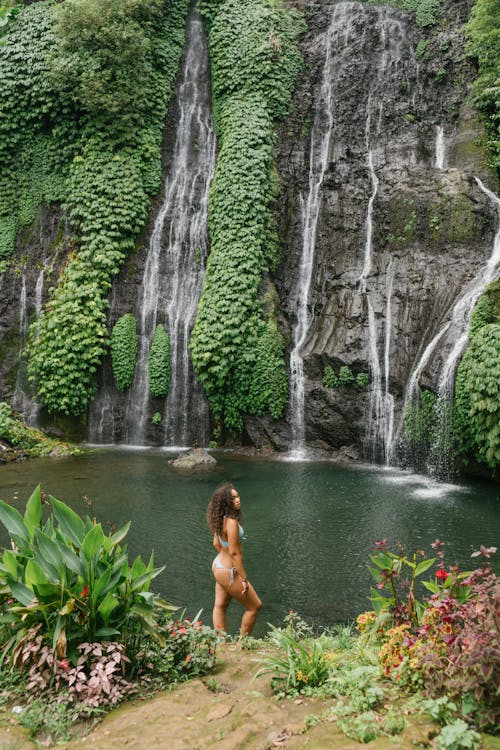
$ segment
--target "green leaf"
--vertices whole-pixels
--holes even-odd
[[[19,582],[12,582],[8,585],[11,591],[14,598],[24,606],[30,605],[35,597],[34,591],[29,588],[23,584]]]
[[[84,523],[80,517],[70,508],[64,503],[51,496],[50,499],[54,514],[59,524],[60,529],[64,535],[74,543],[77,547],[81,546],[84,533]]]
[[[7,529],[10,534],[26,543],[29,541],[30,535],[22,517],[17,510],[0,499],[0,521]]]
[[[35,534],[35,541],[42,557],[52,566],[57,570],[59,575],[63,574],[62,565],[62,558],[59,545],[46,534],[39,529],[36,529]]]
[[[99,628],[96,633],[97,638],[98,637],[110,637],[116,635],[120,635],[120,631],[114,628],[110,627],[102,627],[104,628]]]
[[[2,562],[5,567],[6,571],[10,574],[12,578],[17,579],[17,571],[18,567],[17,562],[17,557],[15,553],[11,550],[5,549],[2,556]]]
[[[97,611],[100,613],[103,619],[106,626],[108,625],[110,617],[112,613],[116,608],[119,604],[118,597],[109,591],[108,593],[102,601],[99,606]]]
[[[39,564],[33,559],[29,559],[26,565],[24,577],[27,585],[32,588],[36,584],[45,584],[49,582],[46,575]]]
[[[90,562],[94,559],[98,551],[102,548],[105,536],[100,523],[93,526],[85,536],[82,542],[82,547],[86,560]]]
[[[429,591],[434,594],[439,593],[440,589],[438,585],[435,583],[431,581],[423,581],[422,584]]]
[[[30,533],[30,539],[33,540],[35,529],[40,527],[42,515],[42,507],[40,485],[38,485],[27,502],[24,518],[24,522]]]
[[[130,528],[131,523],[130,521],[120,529],[113,534],[110,538],[114,545],[119,544],[126,535],[127,535]]]
[[[415,573],[415,577],[420,575],[428,570],[435,563],[436,559],[437,558],[431,558],[421,562],[416,566]]]

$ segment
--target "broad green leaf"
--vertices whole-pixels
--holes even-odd
[[[130,569],[131,576],[134,578],[147,572],[148,570],[147,566],[145,565],[140,556],[138,556],[134,561]]]
[[[43,557],[39,550],[35,550],[33,558],[38,564],[42,569],[46,575],[49,581],[53,583],[59,583],[61,580],[61,570],[60,570],[54,566]]]
[[[435,563],[436,559],[437,558],[431,558],[420,562],[416,567],[415,572],[415,576],[418,576],[425,572]]]
[[[94,601],[97,601],[106,588],[109,582],[111,575],[111,568],[108,568],[95,582],[92,592]]]
[[[2,558],[2,562],[4,566],[6,571],[10,574],[12,578],[17,579],[17,570],[18,566],[17,561],[17,556],[11,550],[5,549]]]
[[[26,543],[29,541],[29,533],[23,519],[17,510],[0,499],[0,521],[7,529],[10,534]]]
[[[127,524],[113,534],[110,538],[115,546],[116,545],[119,544],[126,535],[127,535],[131,524],[130,520]]]
[[[9,586],[13,596],[19,603],[26,607],[26,606],[30,605],[35,597],[34,591],[29,588],[23,584],[19,582],[11,582]]]
[[[112,613],[116,608],[120,604],[118,599],[113,593],[109,592],[102,601],[99,606],[97,611],[100,613],[103,618],[105,625],[107,626],[109,622],[110,617]]]
[[[105,537],[100,523],[92,527],[85,536],[82,542],[82,549],[88,562],[92,561],[97,553],[103,545],[104,539]]]
[[[26,565],[24,577],[27,585],[32,588],[36,584],[45,584],[49,582],[46,575],[39,564],[33,559],[29,559]]]
[[[50,499],[54,514],[57,520],[62,533],[78,547],[81,546],[84,535],[84,523],[80,517],[70,508],[64,503],[51,496]]]
[[[39,528],[40,526],[42,515],[42,507],[40,485],[38,485],[27,502],[24,518],[25,524],[30,534],[30,539],[33,540],[35,529]]]
[[[439,587],[436,583],[429,581],[423,581],[422,584],[429,591],[434,594],[439,593],[440,588]]]
[[[38,529],[35,532],[35,541],[42,557],[52,566],[57,570],[60,576],[62,573],[62,558],[59,545],[45,533]]]
[[[78,575],[84,577],[86,573],[85,567],[82,563],[80,559],[72,549],[64,545],[60,545],[60,551],[63,561],[70,570]]]
[[[114,628],[110,627],[102,627],[104,628],[99,628],[96,633],[97,638],[98,637],[108,637],[116,635],[120,635],[120,631]]]
[[[61,590],[61,586],[51,583],[45,584],[36,584],[34,587],[35,592],[40,601],[46,602],[48,599],[53,605],[60,600]]]

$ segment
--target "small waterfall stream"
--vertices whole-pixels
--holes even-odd
[[[313,274],[317,230],[321,206],[321,189],[328,164],[334,116],[334,77],[332,73],[332,51],[335,37],[346,22],[346,7],[342,4],[334,8],[331,24],[326,35],[325,46],[325,60],[317,113],[312,127],[310,147],[309,174],[309,185],[307,197],[300,196],[302,234],[303,240],[302,252],[296,286],[292,293],[296,307],[296,322],[293,328],[292,337],[293,346],[290,355],[290,407],[292,436],[291,457],[301,458],[305,456],[305,386],[303,356],[303,349],[307,339],[310,322],[310,293]]]
[[[437,402],[435,408],[438,422],[434,456],[431,460],[434,465],[428,467],[444,477],[451,472],[451,455],[447,455],[448,438],[451,427],[450,411],[453,400],[456,369],[468,343],[468,335],[472,314],[476,303],[487,285],[495,279],[500,261],[500,199],[482,183],[480,179],[475,177],[477,185],[494,205],[498,216],[498,227],[494,240],[491,254],[486,263],[467,286],[453,306],[450,316],[428,345],[410,376],[405,396],[405,407],[416,404],[420,396],[419,379],[435,352],[438,344],[444,340],[444,345],[448,344],[449,352],[441,367],[437,389]]]
[[[188,350],[189,338],[201,292],[208,249],[207,225],[208,193],[215,166],[216,143],[211,118],[207,51],[202,22],[195,14],[188,21],[186,51],[178,97],[179,114],[173,151],[164,187],[164,198],[152,232],[137,305],[139,344],[135,376],[128,396],[121,441],[133,445],[148,444],[148,430],[153,412],[160,411],[162,417],[163,445],[180,447],[196,443],[206,446],[208,439],[208,405],[201,386],[195,381]],[[164,325],[170,337],[171,361],[171,377],[169,394],[165,401],[153,400],[148,390],[148,363],[150,346],[158,323]],[[109,388],[104,388],[92,406],[89,438],[90,442],[116,442],[116,420],[113,412],[114,401]]]
[[[19,351],[16,382],[12,400],[12,407],[21,414],[26,424],[36,426],[40,408],[34,397],[28,381],[26,363],[24,357],[24,349],[27,342],[30,320],[28,305],[28,287],[29,281],[25,270],[23,270],[21,281],[21,288],[19,302]],[[35,313],[36,319],[40,315],[42,303],[45,264],[37,275],[34,291]]]
[[[444,134],[444,126],[436,126],[435,156],[435,167],[441,170],[445,169],[446,163],[445,159],[446,155],[445,141]]]

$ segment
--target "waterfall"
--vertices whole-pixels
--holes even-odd
[[[26,362],[24,358],[24,348],[27,342],[29,326],[28,301],[28,283],[26,272],[22,271],[21,288],[19,303],[19,352],[17,366],[17,374],[14,392],[12,400],[13,407],[22,415],[25,423],[32,426],[36,425],[40,407],[34,399],[31,388],[28,383]],[[38,274],[35,286],[35,315],[37,319],[41,311],[44,277],[44,267]]]
[[[445,168],[445,147],[444,130],[443,126],[436,126],[435,156],[435,167],[441,170]]]
[[[450,350],[441,368],[438,382],[436,412],[438,420],[436,441],[433,460],[435,464],[434,469],[443,474],[449,473],[451,456],[437,455],[449,445],[448,434],[451,426],[449,417],[454,395],[454,386],[456,369],[468,343],[468,335],[472,314],[476,303],[487,285],[494,280],[500,261],[500,199],[485,186],[477,176],[475,180],[480,189],[495,206],[498,217],[498,225],[491,254],[486,263],[466,287],[452,308],[449,318],[443,325],[426,348],[410,377],[405,396],[405,408],[417,402],[420,393],[418,385],[419,379],[438,344],[446,335]]]
[[[325,58],[318,107],[311,133],[308,190],[307,197],[300,195],[302,236],[303,240],[299,271],[293,295],[296,306],[296,321],[292,333],[292,349],[290,355],[290,406],[292,437],[291,454],[299,459],[305,455],[305,383],[303,357],[303,348],[307,339],[310,322],[310,295],[313,273],[317,231],[321,205],[321,190],[329,159],[331,135],[333,130],[334,90],[332,70],[332,44],[335,32],[343,26],[346,14],[345,6],[335,6],[330,27],[326,35]]]
[[[160,411],[163,445],[183,446],[195,443],[206,444],[208,440],[208,405],[201,387],[195,380],[189,356],[188,342],[201,292],[208,249],[207,228],[208,193],[215,166],[216,143],[211,118],[207,51],[202,22],[195,14],[188,20],[186,49],[178,95],[178,116],[173,151],[164,186],[164,197],[152,231],[137,304],[139,344],[135,376],[129,394],[122,426],[115,414],[115,394],[108,388],[103,388],[92,406],[88,436],[91,442],[117,442],[116,428],[120,425],[122,442],[133,445],[147,445],[152,414]],[[150,347],[158,324],[162,324],[169,334],[171,351],[171,379],[168,397],[163,401],[150,397],[148,386],[148,363]]]

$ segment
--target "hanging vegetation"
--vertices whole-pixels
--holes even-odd
[[[470,343],[458,369],[455,387],[454,424],[458,450],[464,457],[473,456],[478,462],[486,464],[493,470],[500,465],[500,280],[492,284],[477,304],[473,314],[469,335]]]
[[[187,0],[79,0],[57,4],[43,0],[21,10],[0,48],[1,75],[0,86],[0,262],[11,255],[19,227],[34,220],[40,204],[63,201],[76,235],[66,266],[40,318],[32,328],[28,349],[30,379],[36,383],[38,398],[51,412],[78,414],[85,412],[95,391],[95,374],[108,345],[106,322],[107,298],[113,279],[128,252],[134,248],[147,214],[148,196],[158,191],[161,175],[161,139],[167,105],[183,46]]]
[[[479,74],[475,84],[475,104],[486,126],[488,136],[487,143],[490,155],[491,164],[500,175],[500,82],[499,74],[500,68],[500,6],[498,0],[476,0],[466,30],[469,41],[467,50],[470,55],[478,60]]]
[[[170,385],[170,338],[163,325],[159,324],[156,328],[149,354],[148,371],[148,378],[149,390],[154,397],[167,397]]]
[[[437,23],[441,7],[442,0],[391,0],[389,4],[397,8],[415,13],[415,19],[418,27],[422,27],[431,26]],[[388,4],[383,0],[362,0],[369,4]]]
[[[136,327],[136,320],[133,314],[127,313],[116,322],[111,335],[111,352],[112,366],[115,384],[118,390],[124,391],[129,387],[133,380],[136,362],[138,343],[138,339]]]
[[[194,368],[205,389],[216,417],[230,428],[241,429],[243,413],[269,414],[279,418],[288,398],[282,342],[272,312],[266,321],[260,293],[264,272],[275,269],[278,259],[278,244],[272,208],[277,195],[277,181],[274,159],[274,121],[287,115],[301,60],[296,41],[305,27],[298,12],[286,9],[282,3],[268,0],[226,0],[216,3],[209,0],[200,3],[209,31],[209,46],[212,65],[213,106],[219,143],[219,156],[210,196],[209,225],[211,248],[204,287],[190,344]]]

